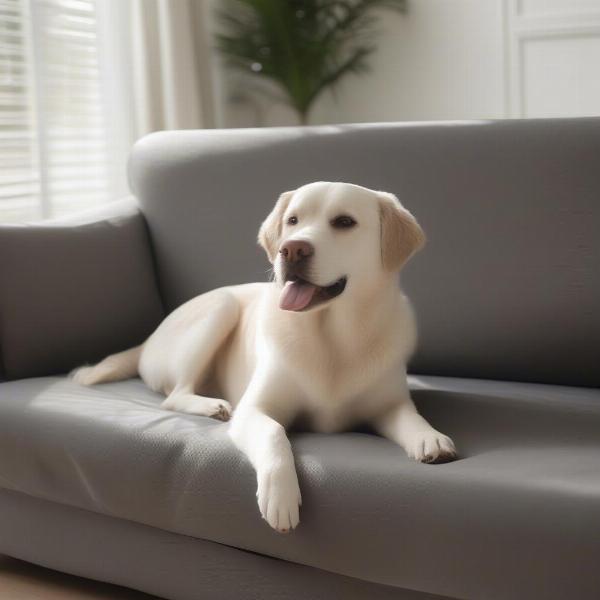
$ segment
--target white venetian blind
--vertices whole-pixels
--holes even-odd
[[[102,73],[95,0],[0,0],[0,221],[33,220],[57,216],[74,210],[83,209],[107,199],[111,192],[111,167],[106,105],[104,95],[107,85]]]

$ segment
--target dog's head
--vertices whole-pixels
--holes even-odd
[[[258,239],[274,267],[276,280],[283,288],[280,299],[280,307],[285,310],[302,311],[325,306],[342,294],[348,295],[361,293],[374,288],[386,274],[398,272],[409,258],[423,245],[425,238],[423,232],[413,216],[405,209],[394,195],[344,183],[317,182],[303,186],[297,190],[283,193],[260,229]]]

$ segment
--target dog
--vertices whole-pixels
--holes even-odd
[[[316,182],[282,194],[259,230],[258,239],[273,267],[274,281],[224,287],[202,294],[174,310],[141,346],[108,357],[94,366],[83,366],[73,373],[74,380],[86,386],[139,375],[150,388],[166,396],[162,408],[230,421],[228,432],[235,445],[245,454],[256,471],[258,508],[270,526],[283,534],[298,526],[301,497],[292,451],[285,429],[301,415],[316,432],[337,432],[360,423],[370,423],[378,433],[400,445],[412,459],[426,463],[453,461],[457,454],[452,440],[432,427],[416,410],[407,385],[406,364],[416,344],[416,325],[412,307],[398,285],[398,274],[410,257],[422,247],[426,239],[418,222],[394,195],[347,183]]]

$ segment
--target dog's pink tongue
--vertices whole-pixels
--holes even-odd
[[[285,285],[281,293],[279,307],[284,310],[299,311],[305,308],[310,302],[316,290],[316,286],[310,284],[305,282],[293,281],[288,281]]]

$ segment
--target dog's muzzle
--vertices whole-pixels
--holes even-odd
[[[297,311],[304,311],[313,308],[318,305],[331,300],[343,293],[347,283],[347,277],[342,277],[329,286],[318,286],[304,279],[295,275],[288,275],[281,293],[279,307],[284,310]]]

